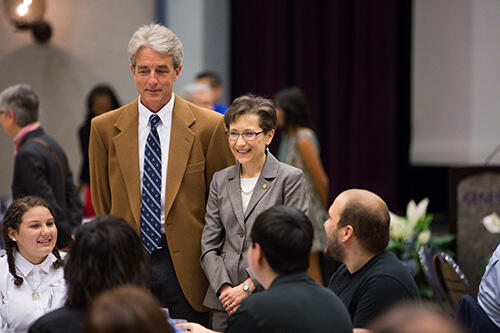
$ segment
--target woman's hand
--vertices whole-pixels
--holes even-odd
[[[243,300],[248,297],[248,293],[243,290],[243,283],[234,287],[229,286],[221,288],[221,291],[219,299],[221,302],[224,308],[229,315],[233,314],[238,308]],[[251,279],[247,279],[245,282],[250,286],[250,290],[252,293],[255,288]]]

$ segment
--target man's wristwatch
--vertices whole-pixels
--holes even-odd
[[[251,295],[251,293],[250,288],[248,284],[244,282],[242,285],[243,292],[244,291],[248,294],[246,295]]]

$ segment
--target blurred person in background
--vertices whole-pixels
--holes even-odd
[[[85,121],[80,127],[78,132],[79,138],[80,148],[82,156],[82,160],[80,169],[79,180],[77,187],[80,192],[84,191],[84,217],[93,217],[95,214],[92,204],[90,194],[89,154],[89,143],[90,137],[91,121],[94,117],[109,111],[119,108],[121,104],[112,88],[107,85],[101,84],[94,87],[87,96],[87,111]]]
[[[58,230],[57,247],[62,250],[66,249],[71,242],[73,230],[81,223],[83,215],[82,205],[76,188],[73,182],[73,176],[65,153],[60,145],[52,138],[46,135],[38,121],[39,107],[39,98],[29,85],[23,84],[17,84],[6,89],[0,93],[0,122],[6,134],[13,137],[14,149],[14,172],[12,184],[12,199],[20,198],[29,195],[37,196],[45,199],[54,210],[54,218]]]
[[[84,333],[155,333],[159,332],[166,333],[174,333],[175,331],[169,322],[166,313],[162,310],[161,305],[157,299],[153,296],[149,290],[133,285],[124,285],[105,291],[92,302],[87,318]]]
[[[30,326],[29,333],[63,333],[67,332],[78,333],[83,331],[88,308],[94,299],[103,291],[125,284],[132,284],[144,287],[147,285],[147,276],[148,268],[146,256],[140,240],[137,234],[124,220],[111,216],[106,215],[96,217],[90,222],[84,224],[77,229],[75,240],[67,257],[64,272],[64,277],[67,287],[67,298],[64,306],[41,317]]]
[[[472,326],[479,325],[490,332],[500,332],[500,244],[499,244],[489,259],[488,264],[482,277],[479,287],[479,291],[477,297],[477,302],[482,310],[481,312],[477,313],[472,312],[470,313],[464,309],[463,316],[465,314],[466,324]],[[457,314],[458,315],[462,308],[459,303]]]
[[[223,90],[222,81],[218,73],[214,71],[204,71],[196,74],[196,82],[202,84],[208,85],[211,88],[214,95],[214,106],[213,110],[219,113],[224,114],[228,108],[226,105],[220,104],[220,100],[222,97],[224,91]]]
[[[28,196],[14,200],[7,210],[5,214],[2,226],[2,234],[5,246],[6,255],[0,258],[0,313],[3,328],[14,328],[16,332],[26,332],[30,324],[45,313],[63,305],[66,295],[66,288],[63,269],[64,261],[56,246],[57,230],[51,208],[45,200],[38,197]]]
[[[320,149],[317,137],[314,131],[308,102],[302,91],[298,88],[292,87],[278,92],[274,98],[277,110],[278,126],[284,130],[281,138],[278,157],[280,161],[289,164],[302,170],[306,179],[306,194],[308,201],[308,216],[314,227],[314,240],[311,252],[311,265],[309,272],[320,284],[324,281],[321,267],[327,264],[321,265],[322,253],[326,243],[326,235],[322,224],[327,218],[326,208],[328,204],[329,180],[323,167],[320,156]],[[328,271],[328,267],[324,267],[323,271]]]
[[[207,109],[214,110],[214,95],[210,87],[204,84],[198,83],[192,83],[183,88],[182,97],[189,102],[199,106]]]
[[[368,330],[374,333],[465,333],[465,331],[460,327],[446,314],[434,309],[429,305],[424,305],[412,303],[402,303],[393,307],[378,317],[368,326]]]

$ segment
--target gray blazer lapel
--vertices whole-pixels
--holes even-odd
[[[233,208],[233,211],[237,218],[238,222],[244,230],[244,218],[242,201],[240,187],[240,174],[239,170],[241,165],[238,163],[233,167],[232,174],[228,179],[228,192],[230,195],[229,199]]]
[[[255,186],[254,191],[251,197],[246,211],[245,212],[244,217],[245,221],[252,212],[257,204],[262,198],[267,191],[271,188],[273,181],[277,176],[279,168],[279,162],[272,154],[268,152],[264,166]]]

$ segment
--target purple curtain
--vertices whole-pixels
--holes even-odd
[[[309,99],[321,146],[323,163],[330,178],[330,193],[331,201],[341,191],[353,187],[369,189],[380,195],[392,207],[405,205],[406,198],[402,198],[408,172],[409,118],[411,11],[411,0],[327,0],[323,1],[283,0],[231,1],[231,90],[233,98],[248,92],[271,97],[280,89],[291,86],[297,86],[303,89]]]

